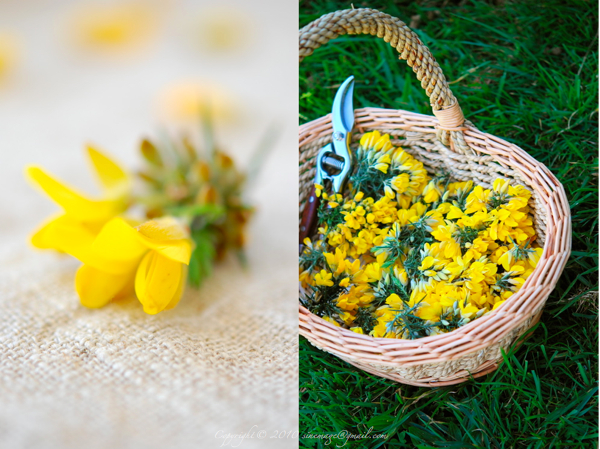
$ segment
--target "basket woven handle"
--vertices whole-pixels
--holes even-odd
[[[352,9],[339,11],[325,15],[301,29],[299,33],[299,59],[301,63],[305,56],[311,55],[314,50],[341,35],[362,34],[369,34],[382,38],[394,48],[413,70],[430,100],[433,112],[440,122],[439,128],[449,131],[463,131],[461,127],[465,120],[461,108],[451,91],[440,67],[427,47],[423,45],[418,36],[401,21],[389,15],[373,9]]]

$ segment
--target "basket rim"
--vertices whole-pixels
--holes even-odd
[[[571,252],[571,229],[570,210],[567,203],[562,209],[567,229],[562,229],[567,245],[549,256],[549,249],[556,244],[556,239],[548,238],[544,242],[542,255],[536,267],[519,290],[496,309],[459,328],[447,333],[423,337],[415,340],[379,337],[374,337],[367,334],[359,334],[343,327],[334,325],[314,314],[299,303],[300,314],[304,313],[315,319],[332,333],[353,339],[374,342],[383,347],[401,347],[405,349],[437,346],[446,339],[455,340],[454,346],[460,346],[460,341],[468,337],[488,322],[512,314],[521,318],[514,321],[498,335],[494,335],[495,331],[488,332],[486,336],[470,340],[488,341],[490,345],[521,324],[541,309],[554,288],[558,275],[549,283],[531,288],[531,284],[544,272],[553,266],[558,266],[560,276]],[[520,147],[501,138],[479,130],[472,126],[466,126],[465,139],[477,137],[489,140],[517,151],[522,158],[531,160],[547,173],[537,173],[554,185],[560,199],[567,199],[562,185],[546,166],[533,158]],[[426,121],[417,127],[411,125],[396,127],[408,131],[416,131],[435,134],[438,120],[435,116],[397,109],[365,107],[354,110],[357,118],[364,114],[381,114],[394,113]],[[299,125],[299,149],[317,139],[319,134],[331,133],[331,113]],[[543,296],[544,300],[528,313],[520,314],[510,309],[521,304],[526,297],[535,294]],[[551,237],[558,229],[549,219],[546,234]],[[468,354],[458,352],[443,361],[459,359]],[[558,215],[551,207],[546,210],[546,216]],[[314,125],[319,125],[319,132],[307,133]],[[518,162],[513,156],[510,162]],[[385,128],[385,122],[381,122],[381,127]],[[481,153],[477,151],[478,156],[487,155]],[[355,126],[360,130],[360,122]],[[430,364],[429,360],[423,364]],[[394,365],[403,365],[401,362]]]

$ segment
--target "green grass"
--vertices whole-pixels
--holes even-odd
[[[597,264],[598,191],[597,187],[598,87],[598,4],[588,1],[459,2],[434,0],[422,2],[356,2],[353,6],[378,8],[409,23],[414,14],[422,16],[417,32],[440,63],[465,114],[480,129],[515,143],[547,166],[564,185],[571,205],[573,229],[573,253],[534,333],[518,350],[505,355],[505,361],[495,373],[456,386],[430,389],[402,385],[367,374],[312,346],[301,337],[300,352],[300,447],[334,447],[345,442],[334,438],[329,446],[322,440],[301,437],[305,434],[321,435],[345,431],[356,434],[385,433],[389,438],[348,441],[346,448],[597,448],[598,434],[598,341]],[[402,109],[431,114],[427,98],[411,70],[396,58],[393,48],[373,37],[341,37],[318,50],[300,65],[300,123],[328,114],[336,87],[351,73],[356,77],[355,106],[373,106]],[[325,13],[350,7],[350,3],[327,0],[318,2],[300,1],[300,27]]]

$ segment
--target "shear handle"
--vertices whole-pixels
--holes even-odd
[[[303,211],[299,232],[299,242],[301,246],[305,238],[313,235],[317,224],[318,209],[320,204],[320,198],[316,196],[314,184],[311,189],[309,198],[308,198]]]

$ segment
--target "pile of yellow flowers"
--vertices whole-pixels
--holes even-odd
[[[534,246],[535,233],[528,203],[531,193],[521,185],[512,186],[504,179],[496,179],[491,190],[471,182],[451,182],[449,175],[429,176],[422,164],[402,149],[394,147],[387,136],[375,131],[362,135],[348,189],[344,194],[327,194],[319,184],[314,187],[321,198],[318,235],[306,240],[300,259],[301,302],[312,312],[333,324],[376,337],[414,339],[451,331],[496,308],[517,291],[534,269],[543,250]]]
[[[206,155],[200,153],[188,142],[171,143],[160,150],[151,142],[144,140],[140,149],[147,165],[136,176],[129,173],[104,153],[93,147],[87,147],[89,159],[104,191],[103,197],[97,199],[89,198],[51,176],[39,167],[31,166],[26,169],[27,178],[63,209],[39,228],[31,238],[32,246],[41,249],[50,249],[73,256],[83,263],[75,276],[75,286],[82,305],[92,308],[102,307],[111,301],[135,295],[141,303],[146,313],[153,314],[175,307],[181,298],[187,280],[196,287],[209,274],[214,262],[230,248],[241,253],[244,243],[244,227],[253,210],[244,205],[241,198],[245,177],[237,171],[231,158],[215,149]],[[139,219],[124,215],[137,209],[144,211],[145,218]],[[134,187],[136,178],[141,185],[136,194]]]

